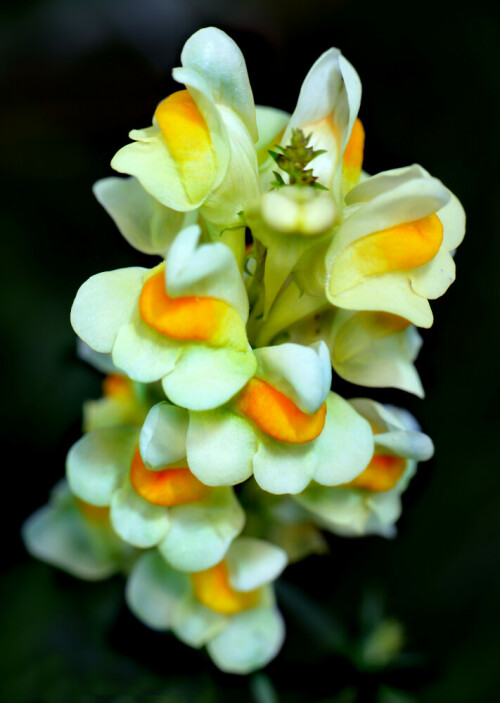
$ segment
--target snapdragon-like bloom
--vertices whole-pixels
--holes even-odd
[[[232,543],[224,560],[210,568],[190,575],[180,573],[168,566],[159,553],[153,551],[141,557],[134,567],[127,584],[127,603],[136,616],[152,628],[160,630],[172,629],[178,638],[192,647],[199,648],[206,645],[210,656],[221,670],[231,673],[248,673],[265,665],[278,653],[284,638],[284,624],[275,602],[271,583],[279,576],[286,564],[286,554],[279,548],[262,540],[240,537]]]
[[[349,207],[343,222],[333,238],[325,259],[326,275],[326,295],[333,305],[347,309],[383,311],[404,317],[417,326],[430,327],[434,321],[428,300],[441,296],[455,279],[455,266],[451,253],[463,240],[465,221],[463,210],[459,202],[440,181],[432,177],[418,165],[379,174],[365,181],[349,192],[345,200]]]
[[[242,530],[244,523],[244,513],[230,488],[224,487],[214,489],[201,483],[190,471],[185,456],[185,438],[187,423],[182,409],[170,406],[170,445],[171,461],[152,470],[145,466],[139,446],[139,429],[123,427],[96,430],[85,435],[70,450],[67,460],[67,476],[70,488],[77,498],[92,506],[109,509],[111,525],[117,534],[126,542],[138,548],[150,548],[156,546],[174,568],[190,571],[208,568],[222,559],[230,543]]]
[[[297,493],[303,490],[312,478],[325,485],[344,483],[359,474],[367,465],[373,450],[372,434],[368,423],[340,396],[330,392],[331,368],[327,349],[323,342],[311,347],[287,344],[255,350],[258,365],[256,374],[229,403],[207,412],[189,412],[189,426],[186,443],[186,452],[191,470],[203,483],[214,486],[233,485],[244,481],[253,474],[260,487],[272,493]],[[168,422],[157,423],[163,409],[157,406],[150,413],[143,427],[142,436],[147,436],[151,447],[161,458],[169,443]]]
[[[191,647],[205,647],[219,669],[243,675],[265,665],[280,651],[285,629],[271,587],[288,562],[328,550],[320,528],[345,536],[394,535],[403,494],[420,461],[430,459],[434,446],[408,412],[365,399],[343,400],[331,371],[349,382],[377,388],[393,387],[423,396],[423,386],[413,364],[422,342],[415,326],[430,327],[433,321],[429,301],[442,295],[455,277],[453,255],[464,234],[464,213],[458,201],[441,182],[416,165],[369,176],[362,171],[365,134],[358,115],[362,88],[356,71],[336,48],[323,53],[308,72],[292,115],[270,107],[255,107],[243,56],[233,41],[219,29],[203,28],[186,42],[173,79],[185,86],[159,103],[150,128],[130,132],[132,141],[117,152],[111,166],[127,176],[101,179],[93,191],[126,240],[138,251],[162,258],[155,268],[132,267],[93,275],[78,291],[71,314],[80,356],[105,374],[102,398],[84,405],[84,436],[69,449],[66,482],[57,487],[49,504],[29,518],[22,531],[29,552],[82,578],[97,579],[121,571],[128,575],[126,595],[131,610],[152,629],[170,630]]]
[[[350,402],[371,424],[374,435],[374,453],[366,469],[356,478],[342,486],[328,488],[313,484],[295,499],[326,529],[343,536],[359,536],[369,534],[377,534],[387,537],[395,536],[395,523],[401,514],[401,496],[415,472],[418,462],[427,460],[433,455],[433,445],[429,437],[421,432],[418,424],[408,412],[392,406],[385,406],[366,399],[357,399]]]
[[[196,225],[181,231],[171,248],[167,262],[151,270],[136,267],[98,274],[90,278],[78,291],[71,313],[73,327],[79,336],[98,352],[111,353],[114,363],[134,380],[147,383],[161,379],[164,390],[170,400],[182,406],[198,410],[215,407],[231,398],[255,372],[256,361],[247,341],[245,324],[248,314],[248,301],[244,285],[232,252],[222,243],[198,245],[200,230]]]
[[[280,188],[277,192],[264,192],[259,203],[251,203],[245,214],[254,236],[267,248],[264,279],[265,289],[264,317],[268,315],[272,304],[281,287],[301,257],[331,234],[333,226],[341,221],[345,194],[360,178],[364,145],[364,130],[357,116],[361,97],[361,86],[357,72],[336,48],[323,54],[314,64],[303,83],[296,108],[290,119],[286,122],[286,113],[263,108],[258,113],[258,126],[263,130],[267,144],[289,145],[280,157],[274,154],[276,163],[268,159],[263,169],[263,184],[268,185],[272,171],[282,182],[289,170],[284,163],[288,154],[292,164],[305,158],[304,166],[309,164],[313,167],[308,180],[316,182],[324,189],[321,193],[299,185]],[[270,137],[274,128],[276,132],[274,140]]]
[[[312,314],[288,328],[287,332],[291,341],[307,344],[323,339],[328,346],[333,369],[340,376],[349,382],[367,386],[399,388],[423,397],[424,393],[421,381],[413,363],[417,356],[422,344],[422,340],[416,328],[405,319],[388,313],[369,311],[355,311],[330,308],[324,311]]]
[[[129,136],[134,142],[122,148],[112,160],[112,165],[117,171],[135,176],[147,192],[165,206],[177,211],[187,212],[199,208],[208,221],[223,227],[237,223],[237,213],[244,209],[250,200],[259,195],[259,181],[255,143],[258,137],[254,104],[243,55],[235,43],[224,32],[212,27],[200,30],[186,42],[181,55],[182,67],[173,70],[174,79],[187,87],[163,99],[156,109],[152,127],[131,131]]]

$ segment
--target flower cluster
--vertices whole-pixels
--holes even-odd
[[[32,554],[84,579],[100,579],[118,571],[127,574],[126,600],[136,616],[153,629],[170,630],[190,647],[204,647],[221,670],[243,674],[263,666],[276,655],[284,639],[284,624],[274,599],[273,584],[288,563],[325,548],[322,528],[342,536],[394,535],[403,493],[419,462],[431,458],[434,446],[407,411],[363,398],[346,400],[336,392],[336,376],[363,386],[399,388],[422,397],[423,387],[413,364],[422,342],[416,328],[432,326],[430,300],[442,295],[455,277],[453,254],[464,234],[464,213],[458,201],[442,183],[416,164],[370,176],[362,170],[364,130],[358,115],[362,88],[356,71],[336,48],[323,53],[305,77],[293,115],[254,103],[243,56],[234,42],[218,29],[206,27],[187,40],[173,78],[184,86],[158,104],[150,127],[130,132],[131,141],[113,157],[112,168],[125,175],[96,182],[94,193],[133,248],[157,258],[150,269],[134,267],[94,274],[78,291],[70,314],[82,357],[106,373],[102,399],[85,403],[83,436],[68,452],[65,480],[56,487],[49,503],[29,518],[24,527],[24,541]]]

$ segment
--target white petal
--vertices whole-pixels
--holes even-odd
[[[227,348],[213,348],[203,345],[197,345],[193,344],[184,348],[183,352],[172,371],[164,377],[162,383],[165,393],[172,402],[190,410],[205,410],[222,405],[237,393],[253,375],[256,367],[256,361],[252,351],[242,352]]]
[[[257,132],[254,103],[243,54],[234,41],[222,31],[214,27],[208,27],[200,30],[191,36],[185,44],[181,56],[182,65],[199,73],[209,85],[215,103],[224,105],[237,113],[256,142]]]
[[[431,299],[435,299],[443,295],[455,279],[456,275],[455,263],[450,253],[441,248],[437,255],[425,265],[415,268],[410,273],[411,288],[419,295]]]
[[[349,382],[372,387],[392,387],[399,388],[423,397],[424,393],[420,379],[413,363],[421,347],[422,341],[415,327],[411,326],[399,331],[391,331],[391,326],[385,326],[384,321],[379,321],[377,314],[361,313],[340,309],[335,312],[329,343],[333,368],[342,377]]]
[[[190,590],[189,580],[187,576],[176,571],[167,565],[158,552],[154,550],[143,554],[136,563],[127,581],[126,590],[126,600],[129,607],[136,617],[153,629],[162,630],[169,629],[172,625],[176,610],[180,602]]]
[[[238,591],[251,591],[277,579],[284,569],[287,563],[287,556],[285,551],[279,547],[264,540],[247,537],[240,537],[231,544],[226,556],[230,585]]]
[[[303,444],[291,444],[275,440],[261,434],[261,441],[258,450],[253,459],[254,477],[262,489],[274,494],[295,494],[301,492],[309,483],[317,468],[317,463],[316,440]]]
[[[390,406],[386,406],[364,398],[357,398],[348,402],[373,425],[378,431],[374,436],[375,448],[378,453],[387,451],[391,454],[407,458],[416,461],[425,461],[432,457],[434,450],[432,440],[419,430],[418,424],[411,414],[403,409]]]
[[[92,188],[97,199],[114,221],[124,238],[136,249],[147,254],[157,254],[164,257],[169,246],[179,231],[189,224],[193,216],[166,207],[153,197],[144,189],[136,178],[125,178],[112,177],[98,180]]]
[[[110,519],[114,529],[123,540],[139,548],[147,548],[155,546],[164,536],[169,527],[168,512],[166,508],[153,505],[142,498],[136,493],[127,480],[122,487],[114,493],[111,503]]]
[[[374,448],[372,431],[368,422],[346,401],[335,393],[330,393],[327,400],[327,412],[324,430],[316,441],[317,445],[316,451],[318,458],[318,468],[314,476],[315,481],[324,485],[331,486],[346,483],[353,479],[365,469],[372,457]]]
[[[463,239],[465,232],[466,219],[464,210],[460,202],[453,193],[449,190],[451,197],[449,203],[436,213],[441,221],[444,229],[443,242],[445,247],[449,252],[459,246]]]
[[[139,433],[138,429],[124,428],[107,428],[93,431],[85,435],[73,445],[67,456],[66,469],[68,481],[72,492],[82,500],[96,506],[108,506],[115,491],[118,487],[123,477],[129,470],[135,446],[138,440]]]
[[[392,191],[399,186],[414,180],[429,177],[427,171],[417,164],[413,164],[412,166],[388,170],[367,178],[349,191],[345,198],[346,205],[351,205],[356,203],[367,202],[388,191]]]
[[[348,487],[330,488],[313,484],[294,499],[310,512],[315,518],[318,524],[332,532],[344,536],[360,536],[366,533],[367,524],[371,515],[370,510],[360,491],[349,489]]]
[[[209,655],[221,670],[230,673],[247,674],[264,666],[275,657],[283,644],[285,633],[284,623],[281,615],[276,608],[261,607],[242,612],[232,617],[228,626],[219,634],[208,642],[207,648]]]
[[[428,300],[415,293],[408,279],[407,272],[396,271],[385,275],[366,278],[347,290],[337,290],[330,282],[328,298],[332,304],[345,309],[371,311],[384,311],[403,317],[419,327],[430,328],[433,322],[433,315]]]
[[[183,599],[177,606],[172,627],[175,634],[180,640],[192,647],[199,648],[204,645],[226,627],[228,621],[227,617],[204,606],[191,596]]]
[[[188,412],[181,408],[177,407],[161,401],[151,408],[141,430],[139,441],[141,457],[148,469],[159,470],[172,463],[176,462],[186,456],[186,437],[189,420]]]
[[[187,438],[187,455],[189,466],[193,474],[201,481],[207,485],[215,486],[232,485],[239,483],[247,479],[252,473],[252,458],[257,450],[257,441],[255,433],[249,423],[234,414],[226,408],[220,408],[213,411],[201,413],[191,412]]]
[[[321,341],[310,346],[288,343],[254,350],[258,365],[257,376],[265,380],[292,399],[297,406],[305,413],[314,413],[321,407],[330,389],[332,376],[331,365],[328,349],[325,343]]]
[[[121,327],[128,324],[135,314],[143,281],[143,275],[146,269],[138,267],[131,267],[97,274],[88,279],[78,290],[71,312],[71,323],[76,333],[80,337],[96,351],[106,353],[111,352],[115,339]]]
[[[116,338],[112,354],[113,362],[134,380],[144,383],[148,383],[156,381],[173,369],[181,351],[181,344],[162,335],[137,318],[134,322],[121,328]]]
[[[189,572],[206,570],[221,561],[233,539],[242,531],[245,520],[245,514],[230,488],[216,488],[207,500],[200,502],[171,507],[169,511],[170,527],[165,537],[160,543],[158,548],[166,560],[176,569]]]

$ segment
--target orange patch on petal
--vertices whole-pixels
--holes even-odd
[[[311,441],[320,435],[324,427],[326,415],[326,402],[314,414],[308,414],[301,411],[292,400],[269,384],[257,378],[253,378],[249,381],[240,394],[237,400],[237,409],[250,419],[265,433],[282,442],[302,444]]]
[[[166,291],[164,267],[145,281],[139,298],[139,311],[144,322],[162,334],[170,338],[184,341],[205,342],[217,347],[228,346],[244,351],[247,347],[246,334],[243,323],[237,312],[231,305],[220,299],[209,297],[187,296],[171,298]]]
[[[353,128],[348,143],[344,152],[343,163],[345,177],[352,183],[356,183],[359,178],[361,171],[363,160],[365,137],[365,131],[361,121],[357,118],[354,123]]]
[[[118,400],[131,400],[133,397],[133,385],[129,378],[120,374],[109,374],[103,379],[102,388],[104,396],[117,399]]]
[[[258,602],[259,589],[247,592],[237,591],[229,585],[227,565],[223,561],[208,569],[191,575],[192,584],[195,596],[200,603],[214,611],[227,615],[231,615],[256,606]]]
[[[439,251],[443,238],[443,226],[437,215],[433,214],[421,219],[402,224],[368,235],[353,243],[348,249],[350,256],[356,258],[357,265],[361,273],[366,276],[379,275],[393,271],[405,271],[425,264],[432,260]]]
[[[374,492],[383,492],[391,490],[397,484],[404,472],[406,467],[406,459],[400,457],[389,455],[381,455],[375,454],[366,469],[348,485],[352,487],[368,490]]]
[[[205,197],[213,184],[216,172],[215,160],[210,132],[203,116],[190,94],[186,89],[174,93],[161,102],[156,109],[155,116],[167,145],[170,154],[176,163],[188,196],[193,201]]]
[[[132,460],[130,472],[131,483],[137,493],[148,502],[158,506],[167,507],[182,504],[195,502],[205,499],[213,489],[201,483],[186,467],[167,468],[157,471],[147,469],[142,460],[138,446]]]
[[[110,510],[109,506],[95,506],[79,499],[74,496],[75,503],[79,511],[87,521],[94,524],[101,525],[107,522],[109,518],[109,514]]]

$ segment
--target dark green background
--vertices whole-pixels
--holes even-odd
[[[32,1],[4,6],[0,12],[1,112],[2,342],[3,513],[0,681],[4,703],[119,701],[255,701],[259,703],[349,701],[482,703],[499,699],[500,506],[498,396],[499,221],[500,17],[495,4],[479,0],[464,7],[452,2],[295,1],[97,0]],[[433,304],[436,320],[417,362],[428,394],[423,402],[395,391],[369,393],[375,398],[409,407],[436,442],[436,459],[422,466],[405,497],[399,537],[395,541],[330,539],[331,557],[313,557],[288,569],[278,592],[289,629],[283,652],[262,677],[240,678],[217,673],[204,655],[143,627],[125,609],[121,579],[99,584],[84,584],[27,558],[18,535],[21,522],[47,499],[48,491],[63,472],[65,453],[79,434],[82,400],[99,395],[100,376],[77,361],[68,312],[77,288],[91,273],[146,261],[127,246],[91,195],[91,183],[110,173],[109,161],[132,127],[147,126],[156,103],[175,88],[168,70],[179,63],[180,47],[193,31],[210,23],[228,31],[245,53],[256,102],[292,110],[305,72],[322,51],[337,45],[360,72],[364,91],[360,115],[367,130],[365,166],[369,173],[419,162],[459,196],[468,214],[467,236],[457,255],[458,279],[444,298]],[[355,652],[364,628],[377,619],[377,608],[405,623],[405,653],[383,670],[369,670]],[[347,395],[360,394],[341,385]]]

